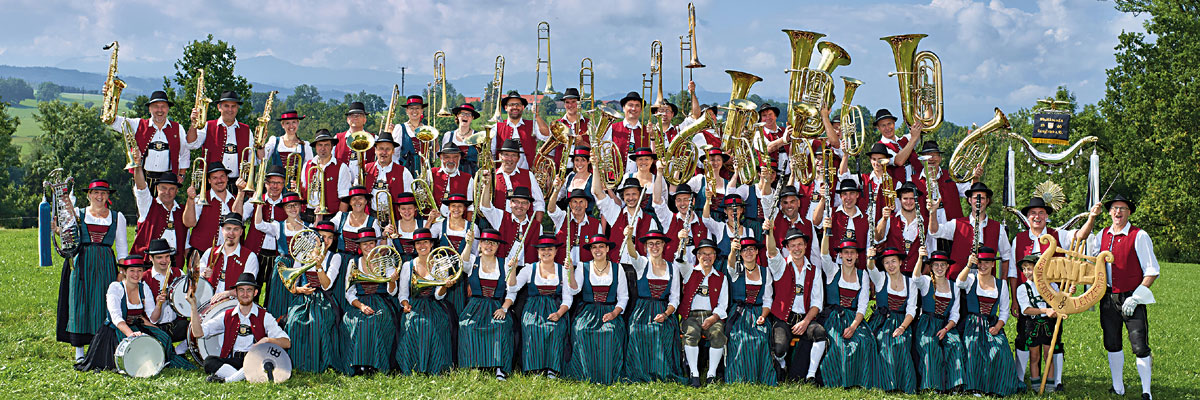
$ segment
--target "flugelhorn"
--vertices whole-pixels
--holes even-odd
[[[198,111],[197,117],[191,121],[191,128],[199,130],[204,129],[207,121],[208,106],[213,100],[205,96],[205,80],[204,82],[205,69],[199,67],[197,74],[194,110]]]
[[[445,70],[445,52],[438,50],[434,55],[434,87],[430,94],[433,95],[433,90],[437,90],[439,85],[441,93],[439,97],[440,103],[440,107],[435,116],[442,118],[449,118],[453,116],[447,108],[447,96]],[[431,98],[430,104],[437,104]]]
[[[201,157],[194,159],[191,166],[191,186],[195,188],[197,194],[195,204],[199,206],[204,206],[208,204],[207,200],[208,196],[207,172],[207,157],[208,149],[204,149]]]
[[[990,137],[993,133],[1002,134],[1006,133],[1011,127],[1005,115],[999,108],[995,108],[993,119],[968,134],[956,147],[950,160],[949,169],[952,178],[957,182],[966,182],[971,180],[974,169],[986,163],[990,153]]]
[[[581,60],[580,66],[579,87],[581,94],[579,102],[581,107],[585,106],[589,109],[596,109],[594,93],[594,76],[593,63],[591,59],[586,57]]]
[[[542,65],[545,64],[547,82],[545,87],[541,92],[542,95],[556,94],[552,84],[550,40],[550,28],[549,23],[545,21],[541,21],[538,25],[538,56],[536,70],[535,89],[539,83]],[[543,42],[544,40],[545,58],[542,57]]]
[[[941,62],[935,54],[929,51],[917,52],[918,42],[928,35],[922,34],[908,34],[879,38],[889,44],[893,52],[897,70],[887,75],[896,76],[899,82],[902,109],[906,124],[911,125],[919,121],[926,131],[935,131],[943,120],[943,104]]]
[[[285,176],[285,191],[298,192],[301,186],[301,170],[303,162],[303,156],[298,152],[289,153],[284,162]]]
[[[289,249],[289,254],[293,260],[292,268],[284,266],[283,256],[277,260],[277,271],[284,287],[290,291],[295,289],[298,281],[307,271],[318,265],[324,257],[324,241],[321,235],[310,229],[305,228],[290,238]]]
[[[857,156],[861,151],[865,142],[865,135],[867,128],[866,120],[860,108],[852,105],[852,99],[857,88],[864,83],[860,80],[849,77],[842,76],[844,84],[844,92],[840,111],[841,127],[841,149],[850,156]]]
[[[120,107],[120,98],[122,90],[126,87],[126,83],[117,77],[118,67],[117,69],[119,44],[116,40],[108,45],[104,46],[103,50],[112,50],[109,68],[107,77],[102,89],[101,121],[110,126],[115,120]]]
[[[307,195],[308,205],[314,209],[314,214],[318,217],[329,214],[325,201],[325,194],[324,187],[325,181],[323,168],[315,162],[307,168],[306,173],[309,177]]]
[[[347,282],[352,285],[358,283],[373,283],[380,284],[390,282],[391,278],[387,272],[390,267],[394,271],[400,267],[401,261],[400,255],[394,247],[389,245],[375,247],[362,258],[364,264],[355,268],[350,268],[350,272],[347,277]]]
[[[419,289],[444,286],[457,279],[462,275],[463,271],[462,262],[459,254],[454,248],[447,246],[442,246],[432,250],[428,256],[427,263],[429,270],[430,279],[423,278],[414,273],[411,279],[413,288]]]

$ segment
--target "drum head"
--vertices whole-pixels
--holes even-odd
[[[247,382],[255,383],[280,383],[289,380],[292,368],[292,364],[288,353],[278,345],[271,343],[259,343],[252,346],[244,358],[243,368]]]
[[[165,355],[162,345],[151,335],[142,335],[124,338],[117,347],[114,353],[114,359],[118,372],[134,377],[143,378],[155,376],[165,367]]]
[[[210,356],[219,356],[222,346],[222,339],[223,335],[219,334],[203,338],[196,338],[189,328],[188,333],[189,349],[192,353],[194,360],[198,363],[202,364],[204,359]],[[222,318],[224,312],[239,305],[236,300],[226,298],[215,304],[208,303],[200,304],[200,312],[201,324],[215,318]]]
[[[171,284],[170,291],[170,295],[169,304],[179,317],[184,318],[190,318],[191,314],[191,306],[187,299],[188,282],[186,277],[179,277]],[[209,302],[214,294],[214,290],[208,282],[203,280],[197,280],[196,297],[196,303],[199,305]]]

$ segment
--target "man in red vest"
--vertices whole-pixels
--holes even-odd
[[[587,135],[589,119],[583,115],[580,109],[580,94],[577,88],[566,88],[562,99],[564,106],[565,112],[563,117],[555,122],[561,123],[568,127],[569,134],[573,136],[577,144],[587,144],[589,139]]]
[[[166,174],[154,183],[155,194],[153,198],[146,181],[144,168],[135,168],[134,179],[134,195],[138,210],[138,218],[135,237],[131,246],[130,254],[139,254],[145,256],[151,241],[159,238],[164,239],[176,249],[175,257],[175,266],[182,266],[185,260],[183,252],[178,250],[186,248],[188,230],[183,222],[184,206],[176,201],[177,189],[183,185],[177,181],[174,174]]]
[[[929,197],[939,198],[943,199],[936,213],[937,221],[941,223],[964,216],[961,200],[974,182],[978,182],[982,175],[983,170],[980,166],[974,170],[972,180],[960,183],[956,182],[945,167],[942,167],[943,153],[939,148],[937,142],[932,140],[924,142],[919,154],[918,159],[924,162],[925,166],[932,165],[938,166],[932,178],[936,181],[937,193],[925,193],[917,198],[918,204],[927,204]],[[905,165],[907,181],[912,182],[923,191],[928,188],[924,168],[920,163]]]
[[[640,119],[644,102],[639,93],[630,91],[626,96],[619,100],[623,111],[624,119],[611,124],[603,136],[603,140],[610,140],[616,145],[620,152],[622,161],[626,162],[625,171],[636,171],[636,163],[628,158],[628,154],[632,153],[635,148],[650,147],[648,132],[640,123]]]
[[[214,299],[233,295],[232,290],[233,279],[247,273],[253,276],[257,276],[259,269],[257,256],[247,247],[241,245],[241,240],[244,229],[244,224],[241,214],[234,212],[230,212],[221,219],[220,234],[224,241],[219,247],[211,248],[204,252],[199,261],[201,278],[207,281],[214,289]]]
[[[535,246],[524,246],[529,241],[535,241],[542,231],[540,220],[529,217],[528,210],[534,199],[529,188],[524,186],[516,186],[508,196],[506,209],[493,207],[490,203],[490,195],[485,193],[479,210],[491,227],[501,233],[501,238],[506,241],[497,249],[496,256],[509,259],[524,252],[523,263],[530,263],[537,261],[537,252]]]
[[[553,223],[557,243],[565,244],[565,246],[559,244],[555,261],[560,263],[564,262],[567,252],[570,251],[572,262],[587,262],[592,260],[592,253],[585,251],[580,251],[580,245],[586,242],[587,238],[605,232],[607,228],[602,220],[586,213],[592,198],[582,189],[573,189],[563,201],[557,200],[560,191],[556,189],[548,204],[550,217]]]
[[[341,202],[340,198],[348,195],[349,189],[353,184],[354,177],[346,163],[338,161],[333,155],[333,148],[340,141],[325,129],[319,129],[312,143],[314,157],[305,164],[302,182],[303,188],[302,194],[308,201],[308,208],[315,214],[319,206],[318,200],[309,190],[313,178],[319,168],[323,177],[322,190],[325,209],[325,214],[316,215],[316,219],[327,219],[340,211],[348,211],[349,205]]]
[[[894,211],[891,205],[884,207],[882,217],[874,228],[874,235],[876,242],[882,242],[884,247],[892,247],[903,251],[906,255],[900,258],[903,263],[901,269],[904,275],[911,277],[916,264],[920,258],[918,252],[919,248],[929,244],[920,242],[922,238],[929,240],[923,231],[927,225],[923,222],[929,219],[926,209],[918,207],[917,198],[924,194],[913,182],[905,182],[896,192],[900,208]]]
[[[766,221],[774,221],[765,223],[773,226],[772,232],[777,243],[786,243],[785,233],[793,229],[798,229],[810,238],[815,237],[815,227],[809,218],[803,215],[802,205],[808,203],[802,199],[802,194],[793,186],[784,186],[779,192],[762,197],[760,209],[767,209],[764,213],[772,210],[777,211],[772,215],[763,214]],[[790,246],[785,246],[782,252],[785,257],[791,256]],[[816,256],[814,249],[808,246],[809,255]]]
[[[499,151],[500,165],[496,171],[479,170],[478,177],[494,176],[493,189],[491,197],[492,206],[496,208],[503,208],[510,193],[518,187],[531,188],[531,195],[532,207],[525,210],[533,216],[534,220],[541,221],[545,208],[545,197],[535,176],[527,169],[519,166],[522,142],[515,139],[507,139]]]
[[[599,174],[593,174],[592,188],[594,197],[598,199],[596,204],[604,221],[611,221],[608,236],[610,242],[617,243],[624,243],[626,227],[635,226],[634,234],[640,237],[650,230],[651,226],[657,226],[661,231],[661,225],[653,215],[640,207],[644,196],[660,197],[650,193],[641,185],[637,178],[633,177],[626,178],[616,190],[621,199],[619,204],[607,190],[602,182]],[[609,260],[619,260],[621,249],[614,245],[609,254]],[[636,246],[639,254],[645,254],[644,243],[638,242]],[[661,185],[656,185],[655,192],[661,192]]]
[[[408,193],[412,191],[413,174],[404,166],[395,162],[393,156],[398,143],[394,141],[392,133],[388,132],[383,132],[378,135],[373,151],[376,155],[375,161],[366,164],[363,174],[364,181],[357,184],[372,189],[373,197],[385,190],[390,193],[394,203],[401,193]],[[398,211],[398,205],[392,204],[394,216]]]
[[[341,163],[345,163],[355,165],[356,167],[374,161],[375,154],[369,150],[363,152],[363,156],[364,160],[360,164],[358,160],[358,153],[350,149],[347,138],[349,134],[357,132],[364,131],[367,118],[367,114],[364,103],[359,102],[351,102],[349,108],[345,115],[348,126],[347,130],[336,135],[337,140],[334,149],[334,157]],[[374,137],[374,133],[366,132],[367,135]]]
[[[678,113],[678,106],[668,101],[664,101],[663,107],[651,106],[651,113],[655,114],[659,116],[659,129],[663,132],[666,142],[662,145],[666,146],[673,140],[678,133],[678,125],[675,125],[672,121]]]
[[[990,204],[993,192],[983,182],[976,182],[966,193],[971,208],[970,215],[939,224],[934,221],[929,221],[929,237],[951,240],[952,245],[949,251],[954,262],[948,271],[949,277],[956,277],[961,270],[970,266],[968,260],[974,251],[973,244],[998,250],[997,254],[1003,258],[1008,257],[1011,252],[1009,247],[1011,243],[1008,238],[1004,225],[987,217],[986,209]],[[995,276],[1002,279],[1010,277],[1007,271],[996,270]],[[937,208],[940,198],[928,205],[931,210]],[[974,231],[977,225],[982,232]],[[1006,265],[1001,261],[997,266]]]
[[[234,91],[223,91],[217,102],[217,108],[220,114],[219,119],[208,121],[201,127],[205,128],[199,134],[199,139],[203,144],[202,148],[207,154],[205,161],[209,164],[219,162],[227,166],[235,166],[234,170],[229,173],[229,178],[238,178],[240,166],[244,155],[243,151],[250,146],[252,139],[250,126],[238,122],[236,117],[243,102]],[[196,135],[198,127],[189,127],[188,132],[189,137]],[[264,151],[260,148],[252,157],[261,159]],[[199,110],[192,110],[192,117],[197,119]]]
[[[183,224],[192,229],[189,239],[189,246],[192,250],[190,257],[191,265],[195,265],[197,255],[215,245],[220,245],[222,238],[218,233],[223,216],[235,211],[241,211],[243,207],[243,201],[246,195],[244,189],[248,182],[238,179],[240,187],[229,188],[228,169],[220,162],[208,163],[207,177],[209,193],[197,193],[197,186],[189,186],[187,190],[187,201],[184,208],[183,217]],[[197,200],[198,195],[206,199],[207,204],[201,206]]]
[[[676,267],[682,278],[678,314],[684,316],[681,326],[683,347],[690,372],[690,385],[694,387],[702,386],[699,374],[699,347],[702,337],[707,338],[709,345],[708,369],[706,381],[711,383],[716,381],[716,368],[720,365],[727,339],[724,327],[724,321],[727,317],[729,283],[722,272],[713,266],[717,258],[718,245],[710,239],[704,239],[696,244],[696,254],[699,264],[694,266],[676,262]]]
[[[685,183],[676,187],[676,191],[670,195],[665,204],[660,197],[655,198],[653,205],[658,221],[667,223],[667,233],[668,237],[679,239],[669,241],[664,250],[664,258],[675,256],[675,261],[680,261],[693,266],[696,262],[694,253],[696,245],[702,240],[710,237],[708,229],[703,220],[693,208],[694,194],[689,184]],[[656,185],[661,185],[661,181],[656,181]]]
[[[151,321],[170,336],[172,342],[181,342],[176,349],[176,354],[183,354],[187,348],[187,317],[177,315],[173,307],[168,302],[168,298],[171,291],[171,283],[183,275],[180,266],[174,264],[176,250],[164,239],[159,238],[151,241],[146,253],[149,257],[153,267],[143,272],[142,281],[147,283],[155,297],[155,306],[161,308],[159,320]]]
[[[786,356],[789,350],[800,351],[800,346],[793,350],[795,338],[811,343],[806,371],[805,382],[815,382],[815,375],[826,346],[825,330],[820,317],[823,301],[823,282],[820,268],[806,256],[798,257],[786,256],[777,250],[772,237],[767,239],[767,252],[772,261],[768,263],[773,279],[772,287],[775,294],[771,306],[771,347],[773,355],[781,370],[786,370],[789,379],[800,379],[801,365],[795,362],[789,370]],[[810,231],[795,228],[787,229],[783,242],[790,254],[803,255],[810,254],[809,244],[811,240]],[[803,360],[803,353],[793,353],[792,359],[798,362]]]
[[[1108,266],[1108,288],[1100,303],[1100,320],[1103,333],[1103,343],[1107,352],[1112,381],[1112,392],[1120,395],[1124,394],[1123,372],[1122,325],[1127,329],[1131,349],[1135,357],[1144,399],[1151,399],[1152,356],[1148,341],[1148,313],[1146,305],[1156,303],[1150,288],[1159,275],[1159,264],[1154,251],[1152,240],[1146,232],[1130,223],[1128,218],[1136,211],[1136,203],[1118,193],[1114,198],[1104,203],[1111,219],[1111,225],[1089,239],[1089,254],[1098,254],[1102,251],[1110,251],[1115,259]]]
[[[199,148],[201,141],[193,131],[183,136],[179,126],[168,119],[169,109],[175,104],[168,100],[165,91],[154,91],[147,104],[151,119],[117,117],[110,127],[121,134],[126,128],[133,134],[137,145],[131,158],[145,170],[145,176],[151,180],[161,179],[164,174],[169,173],[177,174],[176,179],[180,180],[190,162],[190,150]]]
[[[519,158],[516,165],[520,168],[528,169],[535,160],[537,144],[538,140],[547,140],[549,136],[549,129],[536,118],[532,120],[523,119],[523,112],[530,103],[515,91],[510,91],[501,101],[507,114],[507,119],[495,126],[496,134],[492,147],[493,151],[503,151],[501,144],[505,144],[509,140],[516,140]]]
[[[892,175],[894,181],[904,181],[903,168],[907,164],[920,165],[913,151],[916,144],[920,142],[923,126],[919,121],[910,126],[909,133],[902,137],[896,138],[895,125],[897,118],[886,109],[881,109],[876,112],[874,125],[882,136],[878,142],[886,146],[888,150],[890,161],[887,172]]]
[[[447,215],[448,209],[442,202],[448,194],[457,193],[465,193],[468,201],[474,202],[474,189],[472,175],[461,169],[460,164],[462,157],[462,152],[459,146],[443,146],[443,148],[437,152],[442,164],[432,172],[432,180],[430,184],[433,190],[433,196],[436,203],[441,204],[439,212],[443,215]]]
[[[871,240],[871,231],[865,215],[857,206],[860,190],[856,181],[852,179],[843,179],[839,185],[836,192],[840,198],[842,206],[836,209],[832,214],[832,227],[828,230],[832,237],[826,237],[824,241],[833,241],[830,243],[839,243],[843,240],[853,240],[857,242],[860,249],[866,249]],[[812,212],[815,219],[823,219],[824,208],[828,205],[828,199],[822,197]],[[865,257],[859,257],[855,262],[857,269],[866,269]]]
[[[253,302],[259,291],[255,276],[250,273],[243,273],[238,277],[234,291],[239,306],[227,310],[221,317],[202,322],[193,291],[188,293],[188,298],[192,311],[190,330],[192,335],[199,338],[223,335],[221,354],[211,355],[202,361],[206,373],[213,374],[208,377],[208,382],[230,382],[244,380],[245,376],[242,368],[246,354],[253,345],[260,343],[271,343],[285,349],[291,348],[290,338],[278,324],[275,318],[264,308]]]

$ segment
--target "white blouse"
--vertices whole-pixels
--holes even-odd
[[[148,284],[142,282],[138,282],[143,295],[142,301],[147,301],[151,302],[152,307],[146,309],[145,302],[140,302],[136,304],[131,302],[132,298],[127,297],[123,281],[111,282],[106,292],[106,305],[112,325],[116,325],[126,321],[121,306],[122,299],[124,299],[127,310],[135,310],[140,309],[145,310],[145,320],[150,322],[150,315],[152,314],[155,297]]]

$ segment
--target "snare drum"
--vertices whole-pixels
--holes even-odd
[[[189,289],[189,279],[185,276],[177,278],[171,284],[169,289],[168,302],[172,308],[180,318],[191,318],[191,306],[187,299],[187,292]],[[195,295],[197,305],[209,302],[214,294],[214,288],[206,281],[198,279],[196,283],[196,288]]]
[[[201,338],[196,338],[189,328],[188,333],[189,350],[192,354],[196,362],[202,364],[204,359],[211,356],[220,356],[223,335],[219,334]],[[199,312],[202,324],[215,318],[223,318],[225,312],[230,309],[235,308],[238,304],[237,300],[229,298],[224,298],[215,303],[204,303],[199,305]]]
[[[134,377],[141,378],[156,376],[165,367],[165,356],[162,344],[151,335],[145,334],[144,335],[127,337],[118,344],[114,353],[114,360],[118,372]]]

